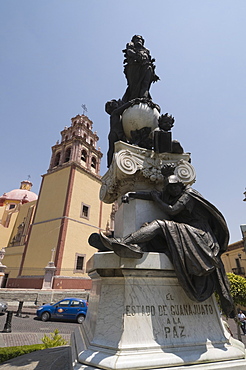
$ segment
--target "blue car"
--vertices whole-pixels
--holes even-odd
[[[38,308],[36,313],[37,317],[43,321],[47,321],[53,318],[57,319],[74,320],[78,322],[78,323],[82,323],[84,320],[87,312],[87,308],[88,302],[82,299],[74,298],[66,298],[54,304],[46,304]]]

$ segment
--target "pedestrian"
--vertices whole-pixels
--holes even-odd
[[[241,328],[243,332],[244,336],[246,333],[246,317],[244,313],[243,313],[241,309],[238,314],[238,319],[239,319],[241,324]]]

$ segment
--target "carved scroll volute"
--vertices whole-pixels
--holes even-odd
[[[115,154],[115,158],[117,167],[117,172],[120,172],[119,171],[124,175],[134,175],[138,170],[142,169],[144,160],[144,156],[139,155],[132,152],[128,150],[122,150]]]
[[[196,180],[196,175],[194,167],[188,162],[183,160],[180,160],[178,163],[177,167],[175,168],[174,173],[181,181],[182,183],[186,185],[190,185],[194,183]]]

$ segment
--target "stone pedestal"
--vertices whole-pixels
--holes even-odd
[[[145,253],[141,260],[120,258],[112,252],[102,252],[94,255],[86,267],[93,281],[93,285],[89,303],[89,310],[85,321],[81,328],[80,336],[77,332],[78,363],[75,369],[167,369],[219,369],[242,370],[246,368],[245,351],[244,345],[231,337],[224,327],[214,297],[210,298],[202,303],[193,302],[188,298],[179,284],[172,266],[169,260],[164,254],[152,253]]]
[[[2,286],[5,274],[4,272],[0,272],[0,288],[2,288]]]
[[[0,260],[0,288],[2,288],[3,283],[5,275],[5,271],[7,267],[8,266],[3,265]]]
[[[45,268],[45,273],[43,281],[42,289],[52,289],[52,285],[54,276],[56,269],[54,262],[50,261],[46,267]]]
[[[151,222],[156,219],[169,219],[169,216],[165,215],[163,211],[152,201],[143,200],[139,199],[132,199],[127,203],[121,203],[115,215],[115,222],[114,237],[123,237],[128,235],[134,232],[140,228],[143,224],[147,222],[147,223]]]

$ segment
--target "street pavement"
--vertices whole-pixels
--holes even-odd
[[[11,333],[5,333],[1,332],[4,328],[7,316],[7,315],[0,315],[0,347],[18,346],[36,344],[41,344],[44,334],[48,335],[58,329],[61,336],[69,343],[66,346],[51,348],[40,351],[36,351],[25,355],[20,356],[0,364],[1,370],[60,370],[72,370],[72,359],[70,343],[70,338],[75,329],[79,324],[72,322],[53,321],[43,322],[36,319],[36,308],[23,308],[21,317],[17,317],[16,314],[17,308],[9,306],[8,311],[14,311],[12,318]]]
[[[42,343],[41,339],[44,335],[52,333],[56,329],[58,329],[63,338],[70,344],[70,336],[79,324],[72,322],[49,321],[45,322],[35,319],[36,308],[23,308],[22,317],[18,317],[15,315],[16,311],[16,307],[9,306],[9,310],[15,311],[13,315],[12,324],[12,333],[5,333],[1,332],[1,326],[3,330],[7,314],[0,316],[0,347],[4,347]],[[0,365],[1,370],[51,370],[72,370],[72,365],[71,348],[68,344],[67,346],[59,347],[33,352],[8,361]],[[237,339],[237,329],[236,324],[233,319],[228,319],[227,321],[234,338]],[[246,336],[242,335],[242,342],[246,345]]]
[[[4,328],[7,316],[6,314],[0,316],[0,346],[4,347],[35,344],[42,343],[42,339],[45,333],[47,335],[54,332],[55,328],[59,330],[59,334],[70,344],[70,337],[73,332],[78,325],[76,322],[68,321],[70,322],[64,322],[56,320],[44,322],[36,318],[36,308],[25,308],[23,309],[21,317],[16,317],[16,308],[9,306],[9,311],[14,311],[12,318],[11,333],[5,333],[1,332]]]

